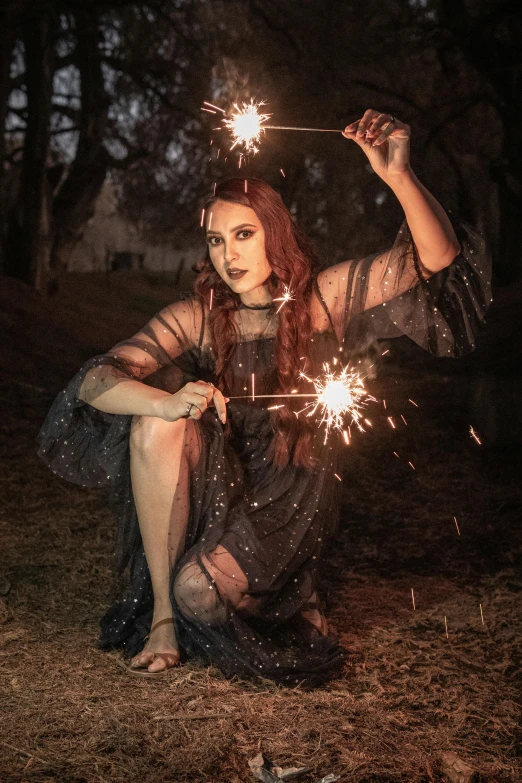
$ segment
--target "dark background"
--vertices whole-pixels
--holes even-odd
[[[21,0],[0,5],[0,87],[1,135],[0,209],[0,713],[0,779],[9,783],[131,783],[246,783],[253,780],[247,764],[261,749],[282,766],[311,768],[303,783],[315,783],[332,772],[344,783],[516,783],[522,779],[521,658],[522,294],[522,13],[519,0],[367,0],[360,2],[293,0],[152,0],[148,3]],[[87,359],[137,331],[155,312],[190,289],[191,273],[122,270],[84,273],[66,271],[71,253],[87,225],[104,181],[114,182],[122,213],[143,230],[147,240],[183,248],[199,240],[200,207],[217,179],[238,172],[238,152],[228,154],[228,135],[211,131],[216,118],[199,110],[204,99],[225,107],[253,96],[265,100],[274,124],[342,128],[369,108],[390,111],[412,127],[412,169],[456,219],[465,218],[484,235],[493,256],[494,300],[474,353],[460,360],[433,359],[404,338],[373,345],[364,359],[377,365],[368,390],[388,405],[371,410],[374,427],[347,447],[340,534],[324,566],[320,592],[331,627],[349,653],[344,677],[315,692],[283,689],[268,681],[239,682],[191,660],[159,682],[128,677],[119,654],[97,650],[98,620],[123,589],[111,568],[115,523],[100,492],[72,485],[54,476],[36,456],[35,438],[53,399]],[[270,181],[316,242],[324,264],[372,252],[392,242],[403,216],[396,198],[371,170],[358,147],[337,135],[269,131],[241,171]],[[481,446],[469,436],[470,425],[480,434]]]
[[[253,97],[266,100],[273,124],[342,128],[369,108],[390,111],[412,127],[413,169],[455,217],[465,217],[485,234],[494,256],[496,280],[504,285],[522,276],[522,95],[521,64],[522,20],[519,0],[368,0],[363,3],[338,0],[153,0],[148,3],[20,0],[1,4],[0,122],[6,129],[1,141],[0,269],[31,284],[43,293],[55,291],[57,273],[66,268],[72,247],[82,233],[104,180],[109,176],[121,185],[121,207],[153,237],[183,244],[198,226],[199,206],[216,178],[237,172],[238,152],[224,160],[229,143],[226,133],[211,133],[216,118],[199,110],[205,99],[229,109],[233,102]],[[274,132],[266,133],[260,152],[244,168],[250,176],[262,176],[279,189],[299,221],[317,241],[326,262],[363,253],[392,238],[401,212],[393,196],[368,166],[356,146],[329,134]]]

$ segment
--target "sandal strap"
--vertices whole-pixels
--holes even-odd
[[[170,618],[166,618],[155,623],[153,627],[151,629],[149,633],[149,635],[154,632],[157,628],[163,625],[170,623],[174,624],[174,619],[175,618],[171,617]]]

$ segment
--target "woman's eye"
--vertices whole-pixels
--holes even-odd
[[[253,235],[253,231],[248,230],[245,230],[238,232],[238,237],[242,239],[245,239]]]
[[[210,245],[212,246],[216,246],[221,241],[219,237],[210,237],[209,242]]]

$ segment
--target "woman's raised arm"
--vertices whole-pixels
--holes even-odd
[[[347,261],[329,268],[318,276],[319,288],[331,314],[337,336],[342,341],[351,322],[365,311],[382,306],[386,312],[375,311],[371,315],[374,321],[373,337],[382,337],[403,332],[427,350],[439,355],[452,356],[460,355],[473,348],[475,335],[490,301],[490,261],[480,237],[468,227],[461,227],[459,239],[447,214],[431,193],[421,184],[411,169],[409,159],[410,127],[390,115],[368,110],[363,117],[347,127],[343,135],[358,144],[366,155],[373,169],[392,189],[403,207],[406,218],[391,249],[360,259]]]

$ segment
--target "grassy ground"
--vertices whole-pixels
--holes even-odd
[[[107,278],[100,275],[70,275],[58,299],[46,304],[21,284],[4,280],[0,293],[0,325],[6,335],[0,346],[0,427],[2,560],[0,566],[0,780],[10,783],[125,781],[198,783],[250,781],[248,761],[261,750],[281,766],[310,766],[309,782],[335,772],[344,783],[514,781],[522,780],[522,731],[520,726],[522,542],[520,527],[521,449],[516,440],[477,445],[469,436],[471,394],[479,367],[499,370],[498,338],[490,327],[475,358],[451,365],[398,353],[394,346],[372,391],[388,405],[372,411],[374,428],[347,448],[342,524],[338,542],[325,564],[322,589],[332,626],[352,652],[343,678],[315,692],[281,688],[267,681],[228,681],[216,670],[191,661],[158,682],[127,677],[118,654],[96,650],[97,621],[120,587],[109,568],[114,524],[101,494],[60,481],[36,458],[34,439],[51,400],[87,357],[103,351],[141,326],[153,312],[175,297],[167,279],[119,272]],[[502,307],[491,320],[497,331],[510,320]]]

